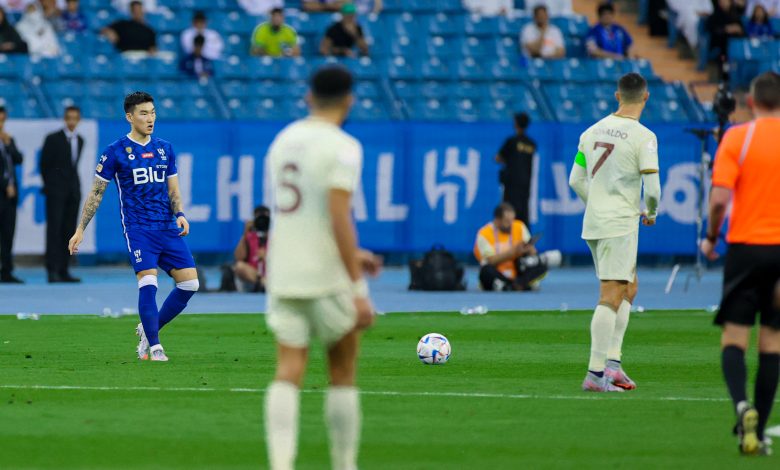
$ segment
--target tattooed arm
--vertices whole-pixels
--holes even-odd
[[[78,253],[78,248],[83,239],[84,231],[96,213],[102,201],[106,189],[108,185],[108,181],[96,177],[93,182],[93,186],[83,208],[81,221],[74,234],[69,242],[69,251],[71,255]]]
[[[179,187],[178,175],[174,175],[167,178],[168,189],[168,193],[170,201],[171,210],[174,215],[183,213],[183,206],[182,199]],[[189,224],[185,217],[182,215],[176,217],[177,226],[181,229],[180,235],[185,236],[189,234]]]

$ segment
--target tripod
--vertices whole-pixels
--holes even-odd
[[[704,226],[705,210],[706,212],[705,201],[707,198],[707,191],[709,186],[706,182],[711,166],[711,158],[707,152],[707,140],[713,133],[712,129],[696,128],[686,129],[685,132],[692,134],[700,140],[701,148],[701,152],[699,168],[699,185],[697,194],[696,209],[696,237],[695,262],[691,273],[687,276],[683,291],[687,292],[691,279],[695,278],[697,282],[700,282],[705,270],[705,266],[703,256],[699,248],[703,239],[702,235]],[[665,295],[670,293],[682,265],[678,263],[673,268],[665,288]]]

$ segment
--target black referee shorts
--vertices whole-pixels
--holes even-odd
[[[775,289],[780,277],[780,245],[764,245],[730,244],[726,256],[724,273],[723,294],[719,312],[714,320],[715,324],[733,323],[741,325],[754,326],[756,319],[756,315],[760,312],[760,325],[780,329],[780,311],[775,305]]]

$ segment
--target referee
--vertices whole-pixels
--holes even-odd
[[[728,247],[725,263],[722,301],[715,323],[723,328],[721,341],[723,374],[738,417],[736,432],[739,437],[739,449],[744,454],[770,454],[770,440],[764,440],[764,430],[770,415],[778,384],[780,369],[780,306],[775,298],[780,279],[780,199],[776,196],[780,186],[780,155],[777,150],[777,138],[780,134],[780,75],[768,71],[752,81],[748,102],[756,120],[732,128],[725,134],[716,156],[712,180],[707,237],[700,248],[710,261],[718,258],[715,247],[729,202],[733,203],[727,237]],[[760,322],[758,371],[756,376],[753,405],[749,402],[746,388],[747,374],[745,356],[752,328],[760,313]]]

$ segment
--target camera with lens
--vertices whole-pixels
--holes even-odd
[[[266,245],[268,237],[268,232],[270,228],[270,209],[265,206],[260,206],[255,209],[255,215],[253,225],[253,229],[257,232],[261,244]]]

